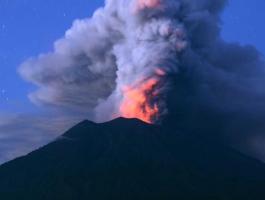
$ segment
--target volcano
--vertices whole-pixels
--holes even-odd
[[[92,199],[97,200],[105,199],[140,200],[154,199],[159,200],[175,199],[182,200],[262,200],[265,196],[265,165],[257,160],[248,157],[227,146],[195,134],[187,134],[159,126],[148,124],[136,119],[129,119],[119,118],[109,122],[98,124],[88,121],[84,121],[72,128],[53,142],[23,157],[14,160],[5,164],[0,167],[0,198],[4,200],[84,200]]]

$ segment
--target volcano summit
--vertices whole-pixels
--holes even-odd
[[[128,119],[120,118],[109,122],[101,124],[85,121],[72,128],[55,141],[42,148],[27,155],[5,164],[0,167],[0,191],[1,199],[8,200],[84,200],[91,199],[104,200],[108,199],[127,200],[145,200],[149,199],[164,200],[201,200],[260,200],[265,194],[264,188],[265,182],[265,165],[258,161],[243,155],[230,148],[197,135],[170,132],[165,128],[145,123],[136,119]]]

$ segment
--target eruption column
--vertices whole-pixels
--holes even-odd
[[[160,4],[160,0],[138,0],[137,5],[139,9],[150,8],[155,8],[159,6]]]
[[[130,118],[137,118],[142,120],[148,123],[152,123],[154,119],[155,119],[159,112],[159,109],[157,104],[151,105],[150,101],[158,94],[155,92],[155,88],[158,83],[158,79],[154,78],[151,78],[136,86],[127,86],[123,88],[123,91],[124,97],[120,107],[120,112],[123,117]]]
[[[159,106],[157,102],[156,104],[154,99],[158,97],[159,95],[158,87],[160,80],[161,77],[166,75],[166,74],[162,69],[158,68],[155,69],[155,74],[151,77],[145,80],[140,81],[136,81],[134,84],[126,86],[122,89],[123,96],[123,100],[120,106],[120,112],[121,116],[128,118],[137,118],[142,120],[148,123],[153,123],[158,117],[159,119]]]

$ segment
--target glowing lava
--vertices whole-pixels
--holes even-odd
[[[161,4],[161,0],[138,0],[137,3],[136,8],[137,6],[136,10],[142,10],[146,8],[156,8]]]
[[[140,84],[136,84],[136,86],[135,87],[127,86],[123,89],[123,93],[124,97],[122,103],[120,107],[120,112],[123,117],[130,118],[137,118],[142,120],[148,123],[152,123],[157,116],[159,112],[159,109],[157,104],[151,104],[152,99],[157,95],[155,88],[159,82],[157,78],[151,78],[147,80]]]

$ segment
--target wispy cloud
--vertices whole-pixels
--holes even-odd
[[[7,161],[26,154],[44,145],[53,140],[57,137],[63,133],[69,128],[82,119],[78,118],[73,118],[62,116],[49,115],[35,114],[17,114],[15,115],[8,115],[0,116],[0,164]]]

